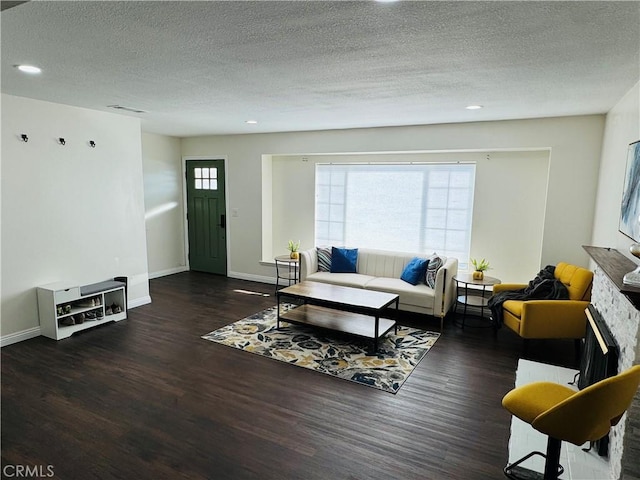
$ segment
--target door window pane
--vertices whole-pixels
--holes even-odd
[[[194,169],[194,183],[195,189],[214,190],[218,190],[218,183],[217,176],[218,172],[216,167],[198,167]]]

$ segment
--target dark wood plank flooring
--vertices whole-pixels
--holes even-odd
[[[131,310],[126,321],[92,329],[58,342],[41,337],[2,348],[2,406],[2,465],[52,466],[56,478],[63,479],[408,479],[499,479],[508,456],[510,416],[501,406],[501,397],[513,387],[517,362],[522,353],[522,341],[506,329],[494,338],[490,328],[457,328],[448,317],[443,335],[395,395],[202,340],[199,336],[275,304],[273,286],[198,273],[187,272],[150,281],[153,303]],[[572,341],[541,341],[531,343],[529,359],[575,367]],[[440,322],[425,316],[402,316],[401,323],[437,330]],[[234,288],[269,293],[270,298],[239,293]]]

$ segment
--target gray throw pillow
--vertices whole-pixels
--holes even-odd
[[[318,271],[327,272],[331,272],[331,265],[332,247],[317,247]]]
[[[425,280],[427,285],[432,288],[435,288],[436,282],[436,276],[437,272],[443,264],[443,260],[438,256],[434,253],[430,258],[429,256],[429,262],[427,267],[426,276]]]

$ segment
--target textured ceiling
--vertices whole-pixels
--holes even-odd
[[[147,112],[133,115],[141,118],[144,131],[180,136],[426,124],[605,113],[640,79],[640,2],[628,2],[538,2],[402,1],[394,3],[335,1],[199,1],[140,1],[31,1],[1,12],[2,93],[107,111],[114,103]],[[36,76],[23,75],[12,66],[23,63],[39,65],[44,72]],[[482,110],[465,110],[468,104],[485,105]],[[258,125],[246,125],[248,119],[258,120]]]

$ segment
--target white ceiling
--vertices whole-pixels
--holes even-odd
[[[575,115],[607,112],[640,78],[640,1],[539,2],[407,1],[380,3],[373,1],[128,1],[31,1],[1,12],[2,93],[113,112],[107,105],[118,104],[147,112],[138,115],[145,131],[177,136],[333,129]],[[39,76],[26,76],[12,66],[23,63],[39,65],[43,70]],[[485,105],[482,110],[465,110],[468,104]],[[248,119],[259,120],[257,126],[244,123]]]

